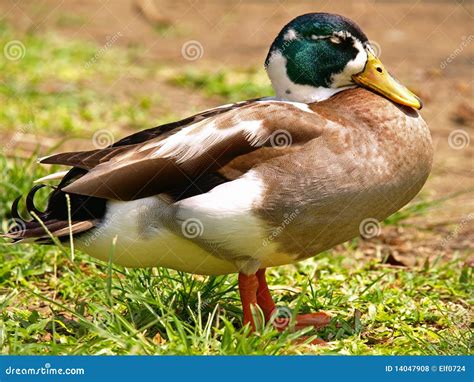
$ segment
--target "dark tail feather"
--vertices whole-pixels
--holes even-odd
[[[74,194],[67,194],[60,189],[65,185],[77,177],[83,175],[82,170],[78,169],[72,169],[63,179],[58,187],[54,187],[48,198],[48,204],[45,211],[41,211],[35,206],[34,197],[38,190],[46,186],[44,184],[34,186],[28,193],[26,197],[26,208],[32,218],[28,220],[20,216],[18,209],[21,197],[16,198],[12,204],[11,211],[11,223],[6,233],[2,236],[10,239],[14,242],[26,241],[30,241],[49,244],[53,242],[51,236],[57,237],[61,241],[65,241],[69,240],[70,234],[76,235],[92,228],[98,224],[105,214],[106,206],[106,200],[98,198]],[[67,195],[69,195],[70,205],[70,210],[68,210]]]
[[[22,219],[18,212],[18,206],[22,196],[20,196],[16,198],[12,204],[11,211],[12,218],[15,220],[20,219],[20,220]]]
[[[56,237],[61,241],[68,240],[71,233],[74,235],[88,230],[96,226],[99,220],[95,219],[85,220],[79,220],[59,219],[52,217],[54,211],[48,210],[44,212],[39,211],[34,202],[34,194],[45,185],[39,187],[35,187],[27,194],[26,205],[29,212],[34,212],[31,216],[31,220],[27,220],[21,217],[18,211],[18,207],[21,197],[19,197],[13,202],[11,210],[12,219],[7,232],[2,236],[11,239],[13,243],[18,242],[30,242],[30,241],[47,244],[50,244],[54,242],[51,236]]]
[[[41,184],[39,185],[35,185],[28,193],[26,197],[26,206],[29,213],[33,212],[37,215],[40,216],[44,214],[43,212],[39,211],[36,207],[34,203],[34,197],[37,191],[42,188],[46,186],[47,185]],[[33,218],[36,220],[34,217]]]

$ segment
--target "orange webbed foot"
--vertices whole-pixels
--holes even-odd
[[[307,327],[312,327],[316,329],[322,328],[328,325],[331,320],[331,316],[324,312],[316,312],[314,313],[310,313],[297,315],[295,320],[294,329],[299,330],[303,329]],[[272,316],[271,321],[276,328],[280,331],[284,330],[292,323],[292,319],[291,312],[288,308],[276,308]]]
[[[258,305],[262,310],[267,322],[271,322],[274,327],[281,332],[288,328],[292,322],[293,314],[291,310],[287,308],[276,307],[270,294],[268,286],[265,277],[265,269],[261,269],[255,274],[249,275],[239,274],[239,289],[243,307],[244,319],[244,325],[250,323],[254,331],[256,327],[251,310],[253,306]],[[300,330],[308,327],[312,327],[317,330],[330,324],[331,318],[327,313],[321,312],[310,313],[297,315],[294,321],[294,330]],[[325,340],[315,339],[310,344],[320,345],[325,344]],[[301,337],[296,343],[304,343],[308,337]]]
[[[327,326],[331,322],[331,317],[327,313],[321,312],[312,313],[297,315],[295,329],[298,330],[311,326],[315,328],[315,329],[319,329]]]

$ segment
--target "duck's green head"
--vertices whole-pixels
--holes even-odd
[[[274,41],[270,49],[265,62],[265,66],[278,98],[301,102],[315,102],[323,100],[342,90],[359,85],[369,88],[398,103],[421,109],[421,101],[412,93],[390,75],[377,57],[367,37],[354,22],[340,15],[324,13],[310,13],[295,18],[283,28]]]

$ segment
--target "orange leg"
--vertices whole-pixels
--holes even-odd
[[[257,271],[256,275],[258,280],[257,298],[257,302],[264,314],[265,318],[267,322],[270,320],[273,313],[276,307],[276,306],[272,298],[266,281],[265,274],[266,268]]]
[[[242,273],[239,273],[238,280],[239,289],[243,310],[243,324],[245,325],[250,322],[253,330],[256,328],[253,319],[251,308],[251,306],[257,304],[257,298],[258,280],[256,274],[250,275],[246,275]]]

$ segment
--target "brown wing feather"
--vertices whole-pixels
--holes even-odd
[[[93,168],[100,164],[109,160],[123,152],[133,149],[129,146],[134,146],[144,142],[163,140],[168,136],[182,128],[209,118],[213,117],[231,110],[251,104],[259,99],[255,99],[236,103],[227,106],[206,110],[187,118],[181,120],[138,132],[122,139],[110,146],[102,149],[74,152],[70,152],[55,154],[41,159],[39,163],[46,164],[57,164],[82,168],[88,170]]]
[[[67,192],[109,199],[131,200],[161,193],[191,184],[202,175],[211,172],[233,170],[228,165],[231,161],[238,165],[230,179],[246,171],[253,166],[271,157],[284,155],[289,150],[296,150],[300,146],[321,135],[326,123],[324,119],[314,112],[304,110],[289,103],[279,102],[254,102],[243,106],[214,114],[193,124],[189,124],[175,131],[138,143],[87,152],[61,154],[46,159],[42,163],[54,163],[65,164],[88,169],[87,173],[62,189]],[[275,144],[275,135],[282,131],[289,137],[290,145],[284,149]]]
[[[211,148],[203,155],[191,161],[179,164],[175,160],[167,158],[143,158],[143,153],[129,153],[127,160],[105,163],[103,167],[99,167],[62,189],[67,192],[118,200],[132,200],[158,194],[190,184],[195,178],[204,173],[214,171],[234,157],[250,151],[252,147],[248,141],[242,135],[228,142],[224,142]]]
[[[74,152],[69,152],[57,154],[41,159],[39,163],[46,164],[57,164],[71,166],[89,170],[119,154],[127,150],[127,147],[112,147],[88,151]]]

